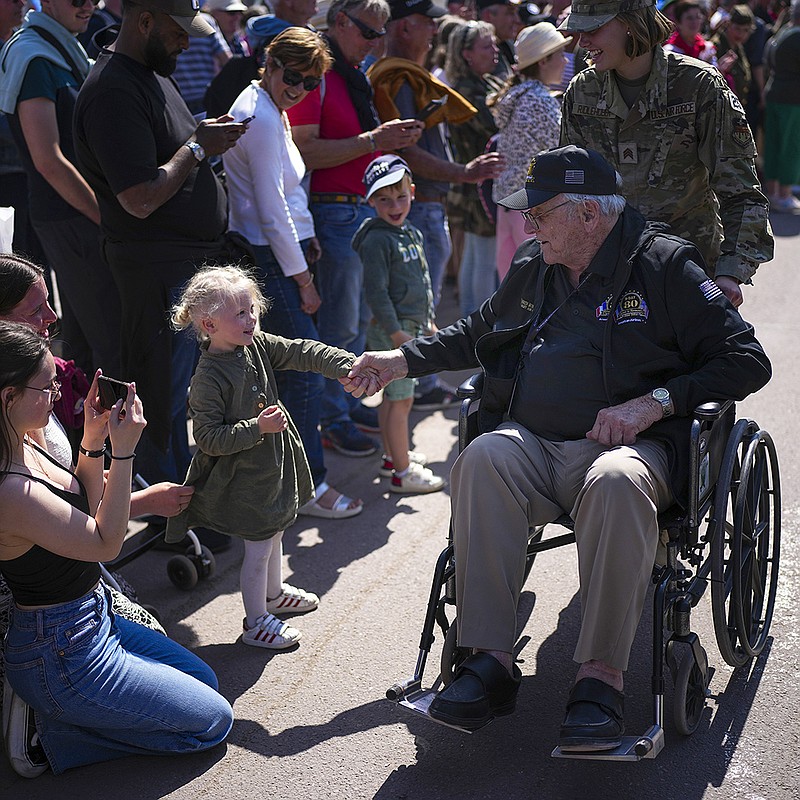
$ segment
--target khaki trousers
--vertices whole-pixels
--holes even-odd
[[[459,644],[464,647],[511,652],[516,640],[516,610],[522,588],[528,529],[547,523],[568,512],[575,523],[581,602],[581,629],[574,657],[579,664],[594,658],[625,671],[649,582],[659,537],[657,515],[673,502],[667,481],[668,467],[665,449],[657,443],[642,440],[631,446],[608,447],[588,439],[555,443],[538,437],[517,423],[504,423],[495,431],[481,435],[468,446],[455,463],[451,477],[455,548]]]

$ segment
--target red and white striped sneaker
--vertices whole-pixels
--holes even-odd
[[[301,637],[301,632],[285,623],[268,612],[257,620],[253,628],[248,628],[246,618],[243,621],[242,643],[249,645],[269,649],[280,650],[288,648],[298,642]]]
[[[267,611],[273,614],[296,614],[305,613],[316,609],[319,605],[320,600],[317,595],[295,587],[283,582],[281,594],[276,598],[267,600]]]

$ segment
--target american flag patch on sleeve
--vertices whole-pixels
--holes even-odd
[[[714,281],[709,279],[700,284],[699,287],[702,293],[707,300],[710,301],[723,294],[722,291]]]

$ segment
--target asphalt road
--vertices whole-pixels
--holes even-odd
[[[740,415],[751,416],[772,433],[778,446],[783,486],[783,540],[780,589],[771,638],[761,658],[748,669],[730,670],[717,652],[710,617],[710,602],[703,601],[692,618],[715,669],[708,705],[697,734],[687,739],[674,732],[667,696],[666,747],[657,759],[633,763],[582,762],[550,759],[575,667],[571,660],[579,616],[574,548],[562,548],[538,556],[520,606],[522,684],[516,712],[471,736],[440,726],[384,700],[385,688],[413,671],[434,561],[445,541],[449,514],[447,492],[419,497],[394,496],[377,476],[378,460],[328,457],[331,482],[346,493],[361,496],[368,504],[363,515],[347,521],[320,521],[301,517],[285,536],[285,578],[321,595],[321,609],[296,621],[304,636],[297,650],[275,654],[240,644],[242,608],[237,586],[242,542],[218,557],[217,575],[188,593],[175,589],[165,576],[166,554],[151,552],[123,570],[145,601],[159,607],[170,635],[205,658],[217,671],[223,692],[234,706],[237,721],[226,744],[209,753],[181,758],[133,757],[27,781],[15,776],[0,758],[0,798],[11,800],[134,800],[215,798],[432,800],[606,798],[644,800],[660,797],[792,800],[800,796],[797,759],[799,745],[798,544],[800,537],[800,470],[795,423],[800,413],[800,385],[796,373],[800,284],[800,217],[773,217],[778,257],[761,269],[743,307],[773,361],[775,377],[763,391],[740,406]],[[649,685],[650,629],[646,610],[626,682],[626,722],[630,732],[643,732],[651,722]],[[413,415],[413,445],[430,455],[433,468],[445,474],[455,458],[456,413]],[[426,677],[434,679],[441,640],[438,636]]]

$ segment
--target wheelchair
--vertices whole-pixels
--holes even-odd
[[[767,641],[776,599],[780,553],[781,501],[778,461],[772,437],[751,419],[736,419],[733,401],[706,403],[695,408],[688,442],[690,470],[688,497],[684,506],[674,506],[658,517],[662,543],[666,549],[665,564],[653,567],[652,725],[642,736],[624,736],[621,746],[611,751],[562,753],[557,746],[550,755],[563,758],[629,761],[655,758],[664,747],[665,663],[673,680],[672,719],[677,732],[688,737],[700,726],[711,676],[706,651],[691,628],[691,612],[710,587],[713,624],[718,650],[726,663],[737,669],[760,655]],[[452,681],[459,664],[470,654],[457,646],[455,619],[448,621],[447,606],[455,607],[455,571],[452,521],[446,547],[437,558],[413,677],[394,684],[386,692],[387,698],[442,725],[426,713],[437,692]],[[484,376],[475,374],[457,389],[461,402],[458,429],[460,453],[479,433],[477,419]],[[524,576],[526,581],[538,553],[575,542],[572,519],[564,515],[553,522],[567,529],[567,533],[545,536],[545,526],[533,528],[529,533]],[[423,676],[437,625],[443,636],[439,674],[429,689],[423,688]]]

